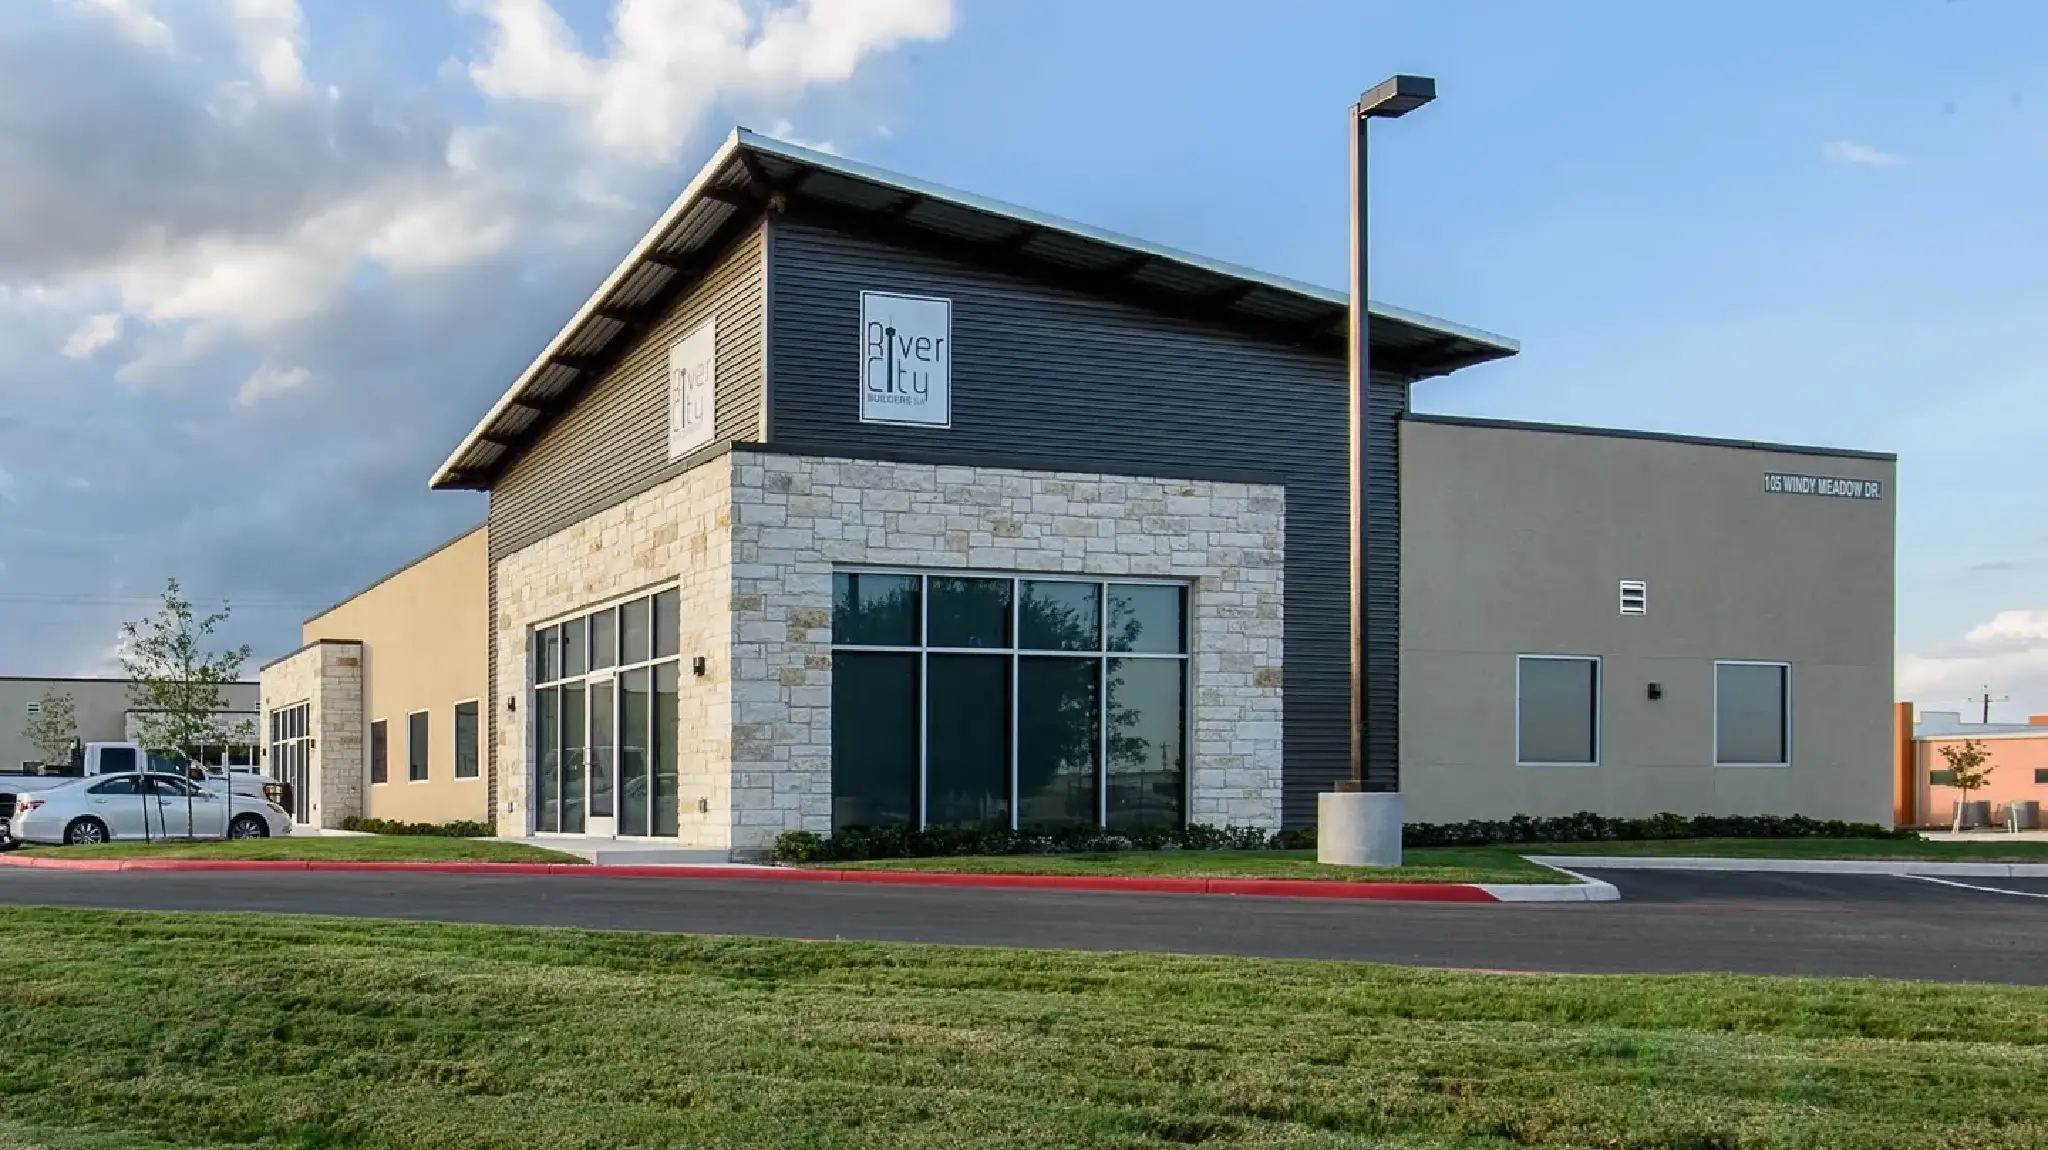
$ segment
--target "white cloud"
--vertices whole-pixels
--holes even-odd
[[[793,0],[760,13],[740,0],[620,0],[613,12],[608,54],[600,58],[584,53],[549,0],[470,0],[494,28],[488,55],[468,65],[473,84],[487,96],[559,105],[587,117],[587,130],[598,144],[632,160],[669,163],[722,97],[790,99],[812,86],[842,83],[851,78],[864,59],[910,42],[942,39],[951,33],[953,14],[950,0]]]
[[[87,358],[116,340],[119,336],[123,318],[117,313],[102,313],[89,316],[72,331],[60,350],[60,354],[67,358],[80,359]]]
[[[155,12],[152,0],[71,0],[74,6],[98,13],[110,18],[128,38],[147,47],[160,50],[170,49],[173,40],[170,28]]]
[[[0,468],[0,499],[12,500],[16,482],[15,477],[4,468]]]
[[[777,120],[768,130],[769,134],[787,142],[815,151],[838,156],[839,151],[835,144],[828,140],[813,140],[803,137],[789,120]]]
[[[282,93],[303,90],[307,83],[301,52],[303,44],[303,16],[297,0],[226,0],[243,57],[269,90]]]
[[[300,365],[282,369],[266,362],[244,381],[237,393],[237,403],[245,407],[253,406],[268,399],[302,389],[311,378],[310,370]]]
[[[1905,161],[1903,156],[1882,150],[1870,145],[1848,140],[1836,140],[1825,143],[1822,148],[1823,157],[1831,162],[1854,165],[1886,167],[1902,165]]]
[[[2048,711],[2048,609],[2012,609],[1998,612],[1990,619],[1967,630],[1961,644],[1925,652],[1900,654],[1894,676],[1899,697],[1939,709],[1956,709],[1988,686],[1994,696],[2009,696],[2014,709],[2024,712]]]

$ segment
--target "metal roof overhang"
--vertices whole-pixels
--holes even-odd
[[[736,128],[650,230],[436,471],[430,485],[437,489],[488,489],[500,469],[574,399],[585,382],[605,370],[683,288],[703,274],[763,212],[785,210],[892,242],[1178,315],[1341,351],[1348,331],[1348,298],[1344,293],[1224,263],[859,164]],[[1513,339],[1372,302],[1373,369],[1417,381],[1518,353]]]

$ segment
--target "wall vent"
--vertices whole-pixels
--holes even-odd
[[[1624,615],[1647,615],[1647,587],[1645,581],[1623,580],[1619,582],[1619,614]]]
[[[31,716],[41,715],[42,707],[40,701],[31,701],[26,704],[26,713]]]

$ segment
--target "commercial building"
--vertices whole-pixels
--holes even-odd
[[[132,741],[137,737],[139,712],[131,705],[130,682],[124,679],[90,678],[45,678],[0,676],[0,771],[35,772],[41,767],[46,754],[28,739],[27,729],[41,714],[46,699],[53,695],[68,697],[72,705],[78,739],[82,742]],[[220,695],[228,708],[216,716],[226,730],[247,729],[247,741],[189,749],[195,761],[214,766],[252,766],[257,760],[256,732],[260,690],[256,680],[223,684]]]
[[[1317,795],[1349,773],[1347,297],[868,168],[740,130],[729,137],[682,195],[446,459],[432,485],[490,493],[469,610],[428,611],[392,642],[470,644],[484,687],[450,680],[402,704],[362,703],[397,657],[362,639],[383,609],[372,592],[349,624],[264,672],[266,709],[305,707],[321,816],[378,803],[365,720],[483,700],[482,802],[502,833],[647,837],[735,855],[765,851],[780,832],[882,824],[1109,825],[1191,821],[1272,827],[1313,822]],[[1401,657],[1368,668],[1400,745],[1400,784],[1415,820],[1610,810],[1770,811],[1882,819],[1888,781],[1894,460],[1887,455],[1416,415],[1412,387],[1519,350],[1510,339],[1374,303],[1365,516],[1399,526]],[[440,620],[487,620],[481,641]]]
[[[1988,802],[1990,821],[2003,827],[2011,804],[2038,804],[2033,812],[2022,815],[2022,825],[2039,817],[2038,805],[2048,803],[2048,715],[2032,715],[2023,723],[1965,723],[1958,711],[1923,711],[1915,717],[1912,703],[1900,703],[1907,734],[1900,745],[1897,824],[1904,826],[1948,827],[1954,824],[1956,802],[1964,799],[1942,750],[1974,742],[1988,754],[1989,777],[1984,787],[1971,791],[1969,800]]]

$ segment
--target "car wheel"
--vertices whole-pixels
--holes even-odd
[[[233,839],[263,838],[269,836],[269,826],[260,816],[250,814],[238,816],[231,823],[229,837]]]
[[[110,841],[110,834],[105,824],[96,818],[78,818],[68,825],[64,833],[64,842],[68,845],[83,845],[102,844]]]

